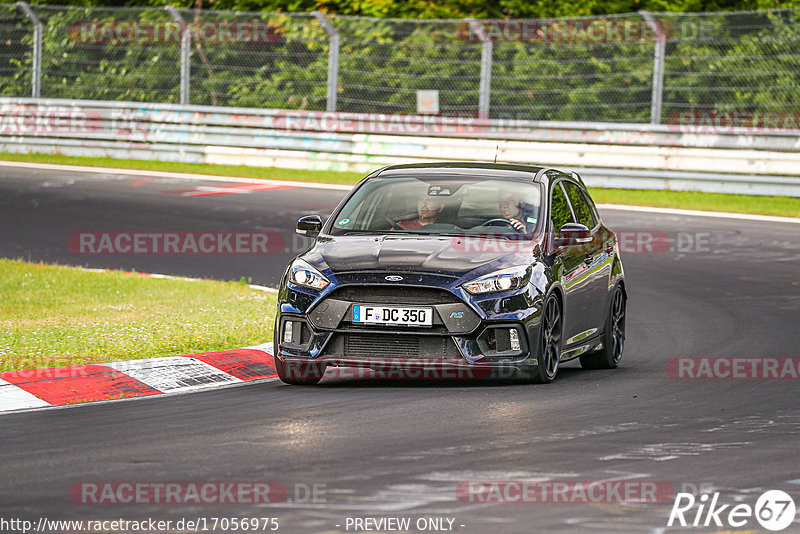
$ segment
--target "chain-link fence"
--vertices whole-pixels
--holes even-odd
[[[324,15],[320,13],[254,13],[165,8],[84,8],[0,3],[0,95],[129,101],[394,114],[417,114],[420,98],[434,98],[430,112],[441,115],[536,120],[648,123],[672,122],[682,113],[762,112],[793,113],[800,98],[800,9],[700,14],[641,13],[567,19],[493,21],[483,20],[400,20]]]
[[[0,96],[31,96],[33,49],[34,36],[33,26],[21,9],[13,4],[0,4]]]
[[[197,30],[190,33],[192,38],[189,81],[190,89],[188,101],[193,104],[318,110],[326,107],[328,36],[312,14],[290,14],[206,11],[185,9],[178,11],[179,20]]]
[[[648,122],[651,103],[655,36],[648,33],[646,22],[637,13],[602,18],[584,18],[564,20],[542,20],[531,23],[528,39],[500,39],[494,45],[492,79],[491,114],[499,118],[528,118],[542,120]],[[503,36],[516,37],[517,31],[504,29]]]
[[[336,16],[330,19],[341,40],[337,104],[340,111],[414,114],[417,110],[417,90],[438,90],[440,112],[444,115],[476,115],[479,107],[481,72],[481,44],[459,40],[460,21],[423,21],[374,19]]]
[[[673,120],[676,115],[687,110],[705,110],[719,112],[765,113],[776,112],[785,119],[795,117],[800,103],[800,10],[787,10],[702,14],[685,14],[661,15],[674,29],[665,46],[663,101],[663,120]]]

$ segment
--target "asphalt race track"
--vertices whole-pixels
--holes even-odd
[[[624,252],[629,298],[626,348],[619,370],[583,371],[575,361],[564,366],[555,384],[541,386],[513,383],[327,378],[317,387],[298,388],[271,381],[201,393],[1,415],[0,425],[0,516],[34,519],[276,517],[283,532],[356,532],[353,518],[407,517],[453,519],[452,531],[467,533],[588,532],[665,532],[673,498],[660,503],[570,502],[485,503],[456,498],[459,484],[469,481],[650,481],[669,484],[675,492],[714,488],[723,504],[751,504],[767,489],[783,489],[800,505],[800,379],[673,379],[667,371],[668,360],[680,357],[796,358],[800,339],[800,225],[608,210],[601,214],[610,228],[656,238],[655,252]],[[328,214],[345,192],[308,188],[276,189],[246,193],[185,196],[199,185],[231,185],[156,178],[0,167],[0,257],[225,279],[252,278],[253,283],[276,285],[289,258],[304,242],[293,234],[295,219],[306,213]],[[84,482],[191,482],[281,482],[288,490],[288,501],[272,504],[199,505],[195,504],[76,505],[68,496],[71,485]],[[277,232],[284,237],[285,251],[269,255],[79,254],[67,248],[70,235],[81,232],[255,232]],[[729,526],[712,528],[674,528],[679,532],[728,531]],[[761,530],[752,517],[743,529]],[[799,520],[783,532],[800,532]],[[316,499],[304,491],[317,484]]]

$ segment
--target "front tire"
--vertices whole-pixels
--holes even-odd
[[[554,380],[558,371],[561,349],[563,319],[560,301],[555,295],[551,294],[547,299],[542,311],[539,359],[538,364],[532,376],[532,381],[536,383],[548,383]]]
[[[579,357],[583,369],[615,369],[618,365],[624,348],[625,334],[626,298],[623,289],[618,285],[615,289],[613,294],[603,337],[603,348],[598,352]]]
[[[275,368],[280,380],[287,384],[294,385],[313,385],[318,383],[324,375],[326,365],[315,362],[287,362],[275,356]]]

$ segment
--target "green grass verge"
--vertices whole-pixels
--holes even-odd
[[[276,308],[276,294],[251,289],[244,283],[203,280],[195,282],[144,277],[116,271],[90,272],[73,267],[34,264],[0,258],[0,371],[76,365],[178,355],[250,346],[270,341]]]
[[[200,174],[258,179],[288,180],[338,184],[356,184],[364,174],[349,172],[321,171],[222,165],[196,164],[103,158],[86,158],[55,155],[15,154],[0,152],[0,160],[90,166]],[[800,198],[775,196],[758,196],[689,192],[592,188],[591,193],[596,202],[686,209],[795,217],[800,217]]]
[[[603,203],[633,205],[708,211],[714,211],[792,217],[800,217],[800,198],[779,196],[756,196],[712,193],[644,190],[610,189],[590,188],[590,192],[596,203]]]

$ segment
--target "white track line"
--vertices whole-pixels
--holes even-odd
[[[348,191],[353,187],[349,185],[329,184],[308,182],[281,180],[273,180],[254,178],[206,175],[202,174],[168,172],[97,167],[70,165],[44,164],[24,162],[0,161],[0,167],[17,167],[44,170],[84,172],[100,174],[111,174],[184,179],[243,183],[248,182],[262,184],[291,186],[296,187]]]
[[[257,350],[268,353],[268,354],[273,355],[273,342],[269,342],[259,345],[246,347],[242,347],[242,349],[253,350]]]
[[[289,185],[297,187],[346,191],[350,190],[353,186],[345,185],[316,183],[276,180],[267,180],[196,174],[121,169],[81,166],[0,161],[0,167],[17,167],[34,169],[82,172],[88,172],[100,174],[117,174],[153,177],[163,177],[196,180],[232,182],[240,183],[250,181],[278,185]],[[724,218],[744,220],[796,224],[800,223],[800,218],[704,211],[666,208],[609,204],[599,204],[597,208],[619,210],[669,214],[689,216]]]
[[[109,272],[112,273],[131,273],[129,274],[153,278],[184,281],[195,282],[205,280],[200,278],[183,277],[156,273],[135,272],[133,271],[128,272],[109,269],[77,267],[78,269],[86,272],[103,273]],[[278,293],[278,289],[255,284],[247,284],[250,289],[272,293]],[[206,279],[210,282],[215,280]]]
[[[800,218],[785,217],[736,213],[724,212],[714,212],[654,207],[636,206],[609,204],[599,204],[596,206],[601,209],[617,210],[639,212],[669,214],[687,216],[727,218],[733,219],[779,223],[787,223],[800,224]]]
[[[278,289],[260,285],[253,284],[249,284],[248,287],[254,290],[256,290],[273,293],[278,293],[279,291]]]

